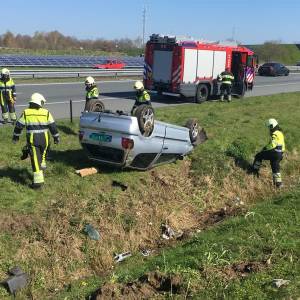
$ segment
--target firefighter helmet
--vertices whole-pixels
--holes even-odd
[[[278,124],[277,120],[273,118],[271,118],[266,122],[266,126],[270,129],[274,129]]]
[[[46,100],[43,95],[42,95],[39,93],[33,93],[30,99],[29,103],[33,103],[38,105],[42,107],[46,101]]]
[[[1,68],[1,76],[6,75],[6,76],[10,76],[10,72],[7,68],[3,68],[2,70]]]
[[[95,84],[95,81],[93,77],[89,76],[88,76],[85,81],[86,86],[87,85],[91,85]]]
[[[144,86],[142,82],[140,81],[136,81],[134,85],[134,89],[139,90],[143,90],[144,88]]]

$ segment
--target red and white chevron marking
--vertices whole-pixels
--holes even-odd
[[[180,82],[181,66],[179,65],[177,69],[172,73],[172,83],[175,84],[179,83]]]

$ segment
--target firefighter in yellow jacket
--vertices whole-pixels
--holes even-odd
[[[54,120],[50,112],[46,109],[42,107],[46,101],[42,94],[34,93],[29,101],[29,107],[25,109],[16,123],[13,135],[13,141],[14,143],[18,141],[23,128],[26,127],[27,148],[30,156],[33,172],[33,181],[32,188],[40,188],[44,183],[44,176],[43,171],[46,167],[46,155],[49,144],[49,130],[53,137],[55,145],[59,143],[59,134]]]
[[[143,104],[150,105],[151,107],[151,99],[149,94],[144,88],[144,86],[142,82],[140,81],[136,81],[133,87],[135,89],[136,93],[135,101],[134,106],[133,106],[131,111],[131,115],[133,115],[137,107]]]
[[[281,187],[282,181],[280,170],[280,163],[283,157],[283,153],[285,152],[285,143],[284,136],[281,129],[278,124],[277,120],[272,118],[268,120],[266,124],[270,131],[271,138],[269,144],[264,147],[260,152],[256,154],[253,164],[252,168],[254,172],[257,176],[263,160],[269,160],[271,167],[273,175],[273,182],[276,187]]]
[[[1,71],[0,84],[0,102],[2,113],[3,123],[7,123],[10,116],[10,118],[13,124],[16,120],[16,116],[14,104],[16,100],[16,92],[15,85],[13,80],[10,76],[10,72],[7,68],[3,68]]]

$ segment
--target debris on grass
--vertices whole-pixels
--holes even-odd
[[[86,224],[84,228],[84,232],[93,240],[99,241],[98,240],[100,239],[100,235],[98,231],[90,224]]]
[[[280,288],[282,286],[288,285],[290,282],[290,280],[278,279],[273,279],[273,285],[274,283],[275,287]]]
[[[114,180],[112,182],[112,186],[115,187],[120,187],[122,191],[123,191],[127,190],[128,186],[125,184],[121,182]]]
[[[166,224],[162,224],[161,227],[162,234],[162,238],[168,240],[173,238],[176,239],[180,239],[183,235],[183,231],[181,230],[176,231],[170,227],[170,226]]]
[[[132,256],[131,252],[123,252],[125,253],[115,254],[114,259],[116,262],[120,262],[131,256]]]
[[[28,282],[29,278],[28,274],[25,273],[20,267],[16,266],[9,270],[8,274],[11,275],[11,276],[2,282],[1,283],[8,291],[11,294],[15,295],[17,291],[18,291],[26,286]]]
[[[142,276],[137,280],[130,282],[126,284],[117,283],[113,283],[109,282],[104,284],[101,288],[96,291],[91,295],[90,299],[96,300],[105,299],[130,299],[134,300],[145,299],[160,299],[167,293],[181,295],[185,289],[182,277],[176,274],[165,274],[157,271],[155,272],[150,272]],[[190,293],[185,294],[189,297]]]
[[[250,211],[245,214],[245,219],[246,219],[251,216],[252,217],[256,216],[255,215],[255,212]]]
[[[98,170],[96,168],[92,167],[93,168],[86,168],[78,170],[77,170],[74,172],[82,177],[88,176],[91,175],[98,173]]]
[[[151,254],[151,250],[149,249],[143,249],[142,251],[141,249],[141,254],[145,257],[149,256]]]

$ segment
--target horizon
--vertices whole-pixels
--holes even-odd
[[[300,1],[289,0],[278,2],[267,0],[254,0],[250,3],[245,0],[229,0],[225,2],[221,0],[210,1],[206,0],[188,0],[184,2],[177,0],[170,1],[147,0],[133,0],[125,2],[120,0],[90,0],[88,6],[66,0],[62,2],[57,0],[44,1],[43,6],[36,0],[29,0],[25,2],[21,0],[14,0],[13,23],[10,14],[3,14],[0,35],[10,30],[13,34],[32,35],[36,32],[45,32],[58,31],[64,35],[84,40],[106,39],[104,40],[124,39],[128,38],[132,40],[139,38],[147,37],[153,33],[167,33],[171,35],[193,36],[205,40],[224,40],[233,39],[245,44],[262,44],[266,41],[279,41],[284,44],[299,44],[300,40],[296,28],[300,28],[300,22],[298,14],[300,10]],[[145,15],[145,30],[143,30],[143,8],[147,9]],[[273,28],[276,22],[276,30]]]

